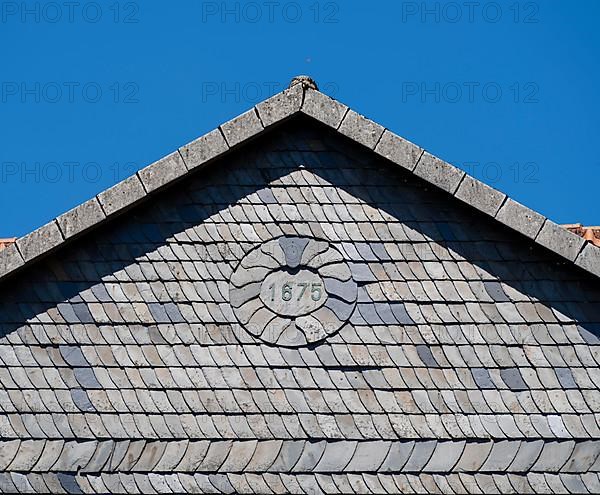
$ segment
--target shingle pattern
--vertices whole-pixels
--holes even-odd
[[[0,296],[0,492],[105,493],[600,493],[600,389],[600,292],[597,279],[550,252],[355,143],[309,120],[294,119],[119,217],[3,283]],[[356,304],[345,325],[318,343],[293,348],[263,342],[241,326],[230,301],[231,276],[247,254],[274,239],[284,244],[303,238],[324,239],[340,253],[357,285]],[[348,123],[347,135],[358,132]]]

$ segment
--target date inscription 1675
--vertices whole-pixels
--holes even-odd
[[[327,298],[323,282],[319,275],[309,270],[299,270],[295,275],[284,271],[275,272],[266,277],[261,286],[261,298],[264,304],[278,314],[289,316],[300,316],[313,311],[324,304]]]

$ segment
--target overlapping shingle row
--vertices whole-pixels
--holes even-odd
[[[529,471],[547,473],[578,473],[597,470],[598,442],[508,440],[478,442],[445,440],[407,441],[366,440],[362,441],[341,440],[337,441],[313,440],[155,440],[100,440],[82,441],[49,440],[36,442],[14,441],[4,445],[6,449],[0,467],[7,471],[96,473],[100,472],[179,473],[268,473],[393,473],[401,471],[409,473],[467,472],[474,473],[520,473]]]
[[[597,475],[591,473],[584,475],[543,473],[517,474],[477,474],[459,473],[448,475],[423,473],[419,475],[411,474],[305,474],[299,475],[266,473],[214,474],[143,474],[107,473],[100,475],[70,475],[50,473],[28,475],[13,473],[0,475],[0,489],[7,492],[32,492],[71,493],[80,489],[85,493],[129,493],[152,494],[156,493],[265,494],[339,494],[358,493],[379,495],[401,493],[418,494],[431,493],[464,494],[515,493],[545,493],[550,494],[573,493],[588,494],[587,486],[594,486],[598,482]]]

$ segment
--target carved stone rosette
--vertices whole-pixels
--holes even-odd
[[[267,242],[246,254],[231,277],[229,289],[230,301],[235,315],[241,325],[251,334],[268,343],[291,347],[297,347],[317,342],[338,331],[352,315],[357,301],[357,283],[353,280],[350,268],[338,250],[325,241],[302,237],[282,237]]]

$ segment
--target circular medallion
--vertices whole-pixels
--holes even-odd
[[[339,252],[327,242],[310,238],[292,237],[283,237],[269,241],[249,252],[242,260],[232,275],[229,287],[230,302],[234,313],[240,324],[251,334],[266,342],[284,346],[295,347],[317,342],[338,331],[351,316],[355,308],[357,296],[357,285],[353,278],[349,267]]]

